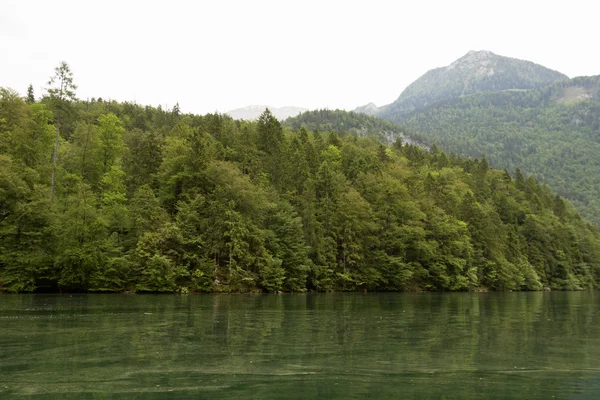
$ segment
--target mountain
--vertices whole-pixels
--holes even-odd
[[[255,120],[268,108],[275,117],[279,120],[283,120],[297,115],[308,110],[306,108],[291,106],[279,107],[274,107],[263,105],[253,105],[228,111],[225,113],[234,119]]]
[[[500,56],[488,51],[471,51],[448,66],[430,70],[406,88],[394,103],[378,108],[372,103],[355,109],[360,112],[398,123],[415,141],[429,145],[435,144],[445,151],[468,157],[486,157],[493,167],[507,169],[513,173],[519,169],[550,185],[560,195],[570,199],[583,216],[600,225],[600,164],[596,160],[600,150],[600,100],[599,77],[585,77],[570,79],[562,74],[531,62]]]
[[[353,110],[354,112],[372,116],[375,116],[379,114],[381,110],[373,103],[372,102],[362,106],[357,107]]]
[[[393,121],[399,121],[402,115],[413,110],[441,102],[452,100],[469,94],[507,90],[521,90],[539,88],[561,80],[569,79],[566,75],[531,62],[497,55],[489,51],[469,51],[466,55],[447,66],[430,70],[406,88],[394,103],[375,110],[367,105],[357,109],[371,115],[377,115]]]
[[[583,215],[600,226],[600,117],[600,76],[581,77],[559,82],[546,87],[527,91],[506,91],[468,95],[443,103],[439,103],[418,109],[404,115],[398,120],[407,131],[415,133],[419,140],[429,144],[434,143],[444,150],[464,156],[479,157],[485,155],[492,166],[513,171],[519,168],[551,186],[557,193],[571,200]]]

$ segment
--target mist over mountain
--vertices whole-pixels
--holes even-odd
[[[228,111],[225,113],[235,119],[241,119],[250,121],[255,120],[268,108],[273,116],[279,120],[284,120],[290,117],[296,116],[308,110],[307,108],[291,106],[278,107],[274,107],[266,105],[253,105]]]
[[[372,102],[365,105],[357,107],[353,110],[354,112],[363,114],[371,116],[376,116],[380,113],[380,109]]]

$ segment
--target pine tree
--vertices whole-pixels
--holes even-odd
[[[33,87],[31,84],[28,87],[27,92],[26,101],[28,104],[32,104],[35,103],[35,99]]]
[[[76,100],[75,93],[77,86],[73,82],[73,75],[67,63],[63,61],[55,69],[55,75],[50,78],[47,85],[54,85],[47,89],[49,95],[57,114],[55,140],[53,154],[52,158],[53,162],[53,166],[51,176],[50,201],[53,202],[54,193],[56,169],[61,122],[61,117],[72,101]]]

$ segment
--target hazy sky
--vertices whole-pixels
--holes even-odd
[[[228,110],[253,104],[292,105],[310,108],[352,108],[373,101],[379,106],[394,101],[405,87],[429,69],[449,64],[471,50],[489,50],[502,55],[529,60],[572,76],[600,74],[599,29],[599,8],[594,1],[511,1],[429,1],[423,0],[401,1],[224,1],[62,1],[0,0],[0,86],[12,88],[23,94],[31,82],[37,95],[41,94],[54,68],[62,59],[71,65],[80,98],[98,97],[171,107],[178,101],[183,111],[199,113]]]

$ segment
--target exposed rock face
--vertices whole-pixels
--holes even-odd
[[[380,113],[380,109],[373,103],[371,102],[366,105],[357,107],[353,111],[358,113],[375,116]]]
[[[399,122],[404,114],[413,110],[441,102],[452,100],[469,94],[507,90],[526,90],[546,86],[560,80],[569,79],[566,75],[549,69],[531,62],[497,55],[489,51],[469,51],[466,55],[447,66],[430,70],[406,88],[394,103],[374,110],[370,104],[356,109],[356,111],[378,116],[394,121]]]
[[[235,119],[254,120],[256,119],[268,108],[277,119],[282,120],[299,115],[303,112],[308,111],[308,109],[300,107],[288,106],[278,108],[264,105],[252,105],[246,107],[228,111],[225,113]]]
[[[464,56],[443,69],[447,71],[451,71],[455,69],[462,70],[468,70],[476,76],[482,77],[483,76],[490,76],[494,75],[493,62],[494,57],[498,57],[488,51],[470,51]]]

